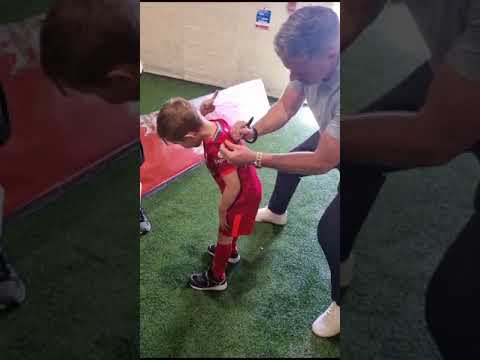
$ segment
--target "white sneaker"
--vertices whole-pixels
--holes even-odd
[[[267,207],[258,210],[255,220],[257,222],[266,222],[271,223],[277,225],[285,225],[287,222],[287,212],[281,215],[274,213]]]
[[[317,336],[322,337],[331,337],[340,334],[340,307],[335,303],[337,302],[332,302],[326,311],[318,317],[312,325],[312,330]]]
[[[353,253],[351,253],[349,257],[343,262],[340,265],[340,286],[343,287],[348,287],[350,284],[352,280],[353,276],[354,258]]]

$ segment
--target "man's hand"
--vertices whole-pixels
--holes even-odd
[[[214,111],[215,111],[215,107],[214,102],[218,94],[218,90],[216,90],[211,98],[204,101],[202,103],[200,106],[200,113],[204,116]]]
[[[283,154],[278,154],[262,153],[262,158],[261,162],[263,167],[275,169],[284,172],[310,175],[326,173],[338,165],[340,158],[340,140],[332,136],[325,131],[319,138],[317,149],[314,151],[294,152]],[[224,158],[234,165],[239,166],[252,163],[256,160],[257,154],[246,146],[242,140],[239,144],[233,144],[227,140],[220,146],[220,151]]]
[[[247,127],[247,122],[241,121],[239,121],[235,123],[231,129],[231,134],[232,138],[236,141],[238,141],[241,139],[245,139],[250,140],[254,138],[254,132],[252,128]]]
[[[240,144],[235,144],[227,140],[220,146],[220,152],[224,158],[228,160],[228,161],[236,166],[241,166],[247,164],[253,163],[256,158],[256,153],[249,149],[241,139]]]

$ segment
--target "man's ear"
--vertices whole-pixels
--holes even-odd
[[[106,77],[109,79],[117,79],[117,80],[121,79],[134,80],[138,79],[139,74],[138,73],[138,69],[135,67],[131,65],[127,64],[123,65],[118,65],[108,72]]]
[[[188,132],[184,137],[184,139],[195,139],[196,137],[196,133],[194,132]]]
[[[130,101],[138,101],[139,97],[139,80],[138,65],[118,65],[108,72],[105,77],[106,81],[105,90],[109,97],[109,102],[118,104],[119,103]]]

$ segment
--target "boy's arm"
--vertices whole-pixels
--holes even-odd
[[[240,180],[238,175],[237,168],[232,167],[231,170],[226,173],[222,174],[222,177],[225,183],[225,188],[223,193],[221,199],[219,206],[219,210],[223,210],[225,211],[229,209],[236,199],[241,189]]]
[[[222,228],[227,228],[226,215],[227,211],[232,205],[235,201],[241,189],[240,178],[239,180],[238,172],[236,167],[232,167],[226,172],[221,175],[225,183],[225,187],[220,201],[218,210],[219,212],[220,224]]]
[[[214,111],[215,111],[215,107],[214,102],[218,94],[218,90],[216,90],[211,98],[204,100],[200,106],[200,112],[202,116],[205,116],[210,113]]]

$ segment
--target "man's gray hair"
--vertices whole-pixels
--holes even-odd
[[[281,27],[274,40],[275,51],[283,61],[299,56],[311,59],[312,57],[325,54],[327,49],[340,39],[340,32],[339,19],[336,13],[329,8],[322,6],[306,6],[294,12]]]

